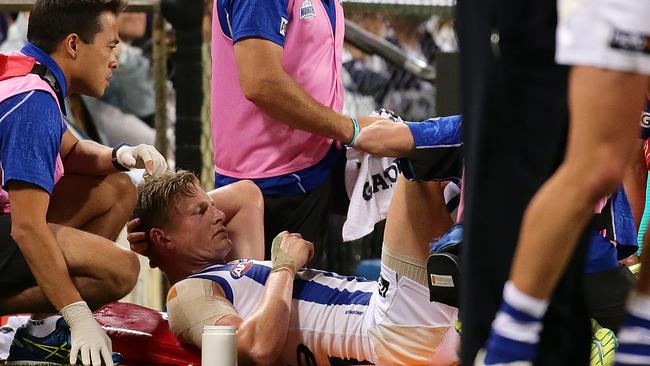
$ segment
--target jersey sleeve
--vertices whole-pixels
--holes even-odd
[[[51,194],[54,187],[56,160],[59,152],[62,136],[66,128],[55,100],[48,93],[41,91],[32,91],[12,97],[3,102],[2,114],[0,121],[0,161],[2,165],[3,175],[2,184],[4,188],[9,181],[15,180],[34,184]]]
[[[420,149],[441,147],[458,146],[462,145],[462,116],[458,115],[447,116],[429,119],[421,122],[405,122],[410,130],[413,137],[416,149]]]
[[[217,3],[223,3],[223,9],[219,9],[220,14],[224,12],[233,43],[245,38],[256,37],[262,38],[273,42],[281,46],[284,46],[289,19],[288,10],[288,0],[232,0],[224,2],[220,1]],[[222,16],[219,17],[223,21]]]
[[[409,128],[415,143],[416,151],[408,158],[401,158],[397,160],[403,174],[407,179],[424,181],[433,180],[459,180],[462,172],[462,116],[455,115],[430,119],[420,122],[405,122]]]

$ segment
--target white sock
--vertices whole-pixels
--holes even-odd
[[[537,299],[518,290],[510,280],[505,284],[503,296],[504,301],[492,324],[493,330],[499,335],[517,342],[522,342],[532,344],[538,343],[539,339],[539,335],[543,326],[541,320],[545,313],[548,306],[548,300]]]
[[[32,335],[40,338],[45,337],[52,333],[56,328],[56,322],[62,317],[59,315],[54,315],[41,319],[35,320],[30,318],[27,323],[26,326],[27,331]]]
[[[633,290],[629,296],[626,308],[629,313],[637,317],[650,320],[650,297],[635,290]]]
[[[522,292],[509,280],[504,287],[504,298],[505,302],[517,309],[538,319],[541,319],[545,314],[549,304],[549,299],[538,299]]]

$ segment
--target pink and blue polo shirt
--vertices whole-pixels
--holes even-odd
[[[59,153],[62,138],[67,128],[62,116],[62,111],[65,107],[57,102],[66,94],[67,86],[62,70],[49,55],[37,47],[28,43],[19,54],[35,58],[37,62],[46,65],[54,76],[61,90],[59,97],[49,85],[36,74],[31,74],[21,77],[15,77],[0,81],[0,158],[3,189],[10,180],[15,180],[30,183],[52,194],[55,184],[63,174],[63,166]],[[5,214],[10,212],[8,193],[0,188],[0,210]]]
[[[335,160],[332,156],[337,155],[331,139],[293,128],[268,116],[246,98],[241,90],[235,58],[233,44],[242,39],[253,37],[265,39],[283,47],[282,65],[285,71],[310,95],[318,102],[339,112],[343,105],[343,89],[341,75],[344,29],[343,10],[339,0],[215,0],[212,34],[212,134],[217,187],[241,179],[253,179],[266,194],[289,195],[308,191],[322,184],[329,174]]]

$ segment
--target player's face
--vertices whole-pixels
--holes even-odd
[[[94,42],[88,44],[81,41],[78,42],[78,72],[72,84],[75,88],[73,92],[96,97],[103,95],[108,86],[113,70],[118,66],[115,49],[117,44],[119,43],[117,21],[115,14],[105,11],[99,16],[100,32],[95,35]]]
[[[197,261],[206,262],[213,262],[222,261],[232,247],[232,243],[225,229],[224,223],[225,217],[224,213],[216,208],[211,198],[201,188],[196,187],[192,195],[188,196],[180,195],[175,207],[170,207],[169,220],[167,234],[175,245],[176,255],[182,255]]]

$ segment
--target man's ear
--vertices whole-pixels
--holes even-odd
[[[171,241],[163,229],[157,228],[153,228],[149,230],[149,238],[153,245],[166,249],[170,249],[172,245]]]
[[[78,45],[81,40],[77,34],[75,33],[70,33],[72,34],[68,34],[64,40],[64,49],[65,51],[71,58],[76,59],[78,50]]]

